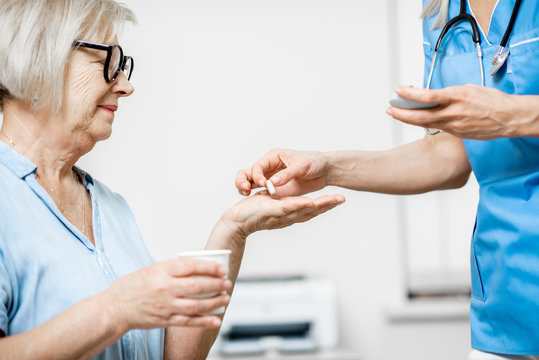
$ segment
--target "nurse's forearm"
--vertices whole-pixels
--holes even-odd
[[[218,335],[219,329],[207,329],[180,327],[167,327],[165,334],[165,360],[181,359],[190,360],[202,360],[206,359],[209,352]],[[245,237],[221,219],[214,227],[206,245],[206,250],[228,249],[232,250],[230,257],[228,278],[235,284],[239,271],[245,247]],[[229,295],[232,295],[233,288],[229,291]]]
[[[113,314],[107,312],[109,307],[103,295],[98,294],[83,300],[41,325],[29,331],[15,335],[5,337],[0,339],[0,359],[5,360],[33,360],[38,359],[42,360],[53,359],[57,360],[72,359],[90,359],[96,356],[120,338],[126,332],[115,322]]]
[[[462,140],[445,133],[433,136],[427,135],[424,139],[389,150],[376,152],[356,151],[344,151],[326,153],[329,165],[327,179],[328,185],[338,186],[356,190],[395,194],[412,194],[421,193],[433,190],[456,188],[463,186],[467,181],[471,171]]]
[[[514,100],[514,106],[513,108],[515,116],[516,126],[518,127],[517,136],[522,137],[534,137],[539,138],[539,95],[512,95],[512,99]]]

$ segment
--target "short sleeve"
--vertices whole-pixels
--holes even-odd
[[[5,263],[5,259],[3,250],[0,244],[0,329],[4,335],[8,335],[8,322],[9,316],[8,316],[12,301],[12,290],[11,283],[8,270]]]

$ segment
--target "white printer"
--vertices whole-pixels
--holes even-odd
[[[300,352],[331,349],[337,344],[337,320],[335,290],[331,283],[322,280],[308,279],[297,276],[291,277],[240,278],[236,283],[231,302],[226,312],[220,334],[214,346],[213,350],[225,355],[252,354],[268,352]]]

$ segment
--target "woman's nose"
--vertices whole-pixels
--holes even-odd
[[[122,97],[126,97],[131,95],[134,91],[134,87],[133,86],[127,78],[124,72],[120,71],[118,75],[113,84],[113,92],[118,94]]]

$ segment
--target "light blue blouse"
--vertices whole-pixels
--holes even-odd
[[[27,331],[45,322],[81,300],[102,291],[120,277],[152,263],[132,213],[124,199],[82,171],[84,184],[91,196],[93,208],[93,222],[95,246],[61,214],[48,194],[35,179],[36,166],[4,143],[0,141],[0,328],[9,336]],[[163,359],[164,329],[132,330],[98,356],[99,360]]]
[[[539,355],[539,138],[517,138],[501,138],[488,141],[464,140],[467,155],[480,187],[476,222],[471,245],[471,269],[472,293],[470,317],[473,349],[499,353],[530,355]],[[495,76],[490,76],[490,63],[493,55],[497,51],[516,0],[499,0],[496,5],[487,37],[481,33],[485,86],[496,88],[510,94],[529,95],[539,95],[539,0],[523,0],[509,41],[510,53],[506,63]],[[434,73],[432,87],[437,88],[471,83],[480,85],[480,71],[469,23],[461,22],[446,35],[442,44],[442,52]],[[441,30],[430,30],[435,17],[424,20],[425,78],[428,74],[434,46]],[[459,0],[450,0],[450,18],[459,13]],[[472,14],[468,4],[467,13]]]

